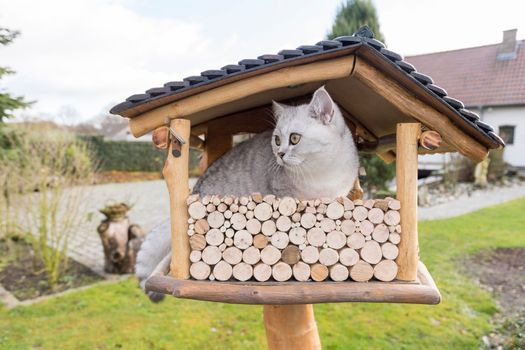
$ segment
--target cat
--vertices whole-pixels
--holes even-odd
[[[358,175],[359,163],[357,151],[351,132],[347,126],[340,110],[323,86],[315,91],[309,104],[289,106],[273,101],[273,113],[276,119],[275,129],[263,132],[236,146],[212,164],[196,183],[192,192],[204,195],[248,195],[255,192],[274,195],[278,197],[289,196],[302,199],[345,196],[350,192]],[[146,279],[163,257],[171,252],[170,224],[168,220],[156,228],[148,235],[138,254],[136,268],[136,273],[143,288]],[[155,301],[163,298],[157,293],[149,293],[150,298]]]

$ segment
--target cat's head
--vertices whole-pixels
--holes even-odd
[[[331,157],[342,137],[349,131],[339,109],[323,86],[314,92],[312,99],[308,104],[296,106],[288,106],[273,101],[273,111],[277,121],[272,137],[272,149],[278,164],[285,166],[297,166],[309,161],[313,161],[318,157]]]

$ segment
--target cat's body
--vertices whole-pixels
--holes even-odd
[[[268,130],[236,146],[229,152],[212,164],[195,185],[193,192],[205,195],[220,194],[224,195],[229,194],[237,196],[245,195],[257,192],[264,194],[273,194],[278,197],[289,196],[306,199],[322,197],[334,197],[346,195],[351,189],[356,176],[352,174],[352,167],[356,166],[350,162],[346,163],[338,157],[323,157],[311,161],[318,165],[314,168],[300,167],[286,169],[278,165],[271,149],[273,130]],[[335,147],[334,154],[343,154],[348,153],[349,145],[353,142],[351,135],[346,142]],[[343,166],[334,163],[341,162]],[[330,171],[331,167],[335,171]]]
[[[351,133],[346,124],[339,109],[333,102],[324,88],[320,88],[314,95],[310,104],[292,107],[274,103],[274,113],[277,118],[276,128],[259,134],[236,146],[212,164],[195,185],[194,192],[203,195],[211,194],[228,195],[248,195],[255,192],[279,196],[290,196],[303,199],[344,196],[350,192],[357,177],[359,166],[357,152]],[[137,260],[136,273],[140,280],[144,281],[166,254],[170,252],[170,240],[169,225],[164,223],[149,234],[140,251]],[[150,294],[153,300],[159,296]]]

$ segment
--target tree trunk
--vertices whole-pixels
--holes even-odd
[[[124,274],[133,273],[136,260],[136,256],[144,238],[144,231],[137,225],[130,224],[127,216],[115,219],[109,219],[103,220],[97,229],[101,239],[104,251],[105,259],[104,270],[108,273]]]

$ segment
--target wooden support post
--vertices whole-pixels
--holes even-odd
[[[208,126],[205,143],[205,150],[206,168],[210,166],[214,162],[229,150],[233,147],[233,135],[227,130],[223,130],[218,124],[211,121]]]
[[[213,132],[209,132],[206,137],[206,157],[207,167],[208,167],[219,158],[227,152],[232,146],[233,139],[232,135],[222,134],[216,134]]]
[[[266,330],[268,349],[273,350],[308,350],[321,349],[321,345],[317,327],[314,316],[313,305],[264,305],[264,322]]]
[[[188,213],[186,201],[189,193],[188,172],[190,133],[190,121],[185,119],[173,119],[169,125],[186,143],[181,146],[175,138],[171,135],[167,158],[163,170],[163,175],[167,184],[170,200],[170,211],[172,242],[172,249],[171,272],[172,276],[178,279],[185,279],[189,278],[189,270],[190,262],[189,258],[190,252],[189,238],[187,234],[188,226]]]
[[[417,184],[418,162],[418,141],[421,131],[421,124],[417,123],[399,123],[397,127],[396,154],[397,158],[396,165],[397,191],[397,198],[401,203],[400,213],[401,221],[401,240],[399,244],[399,254],[396,260],[399,267],[396,279],[410,281],[416,280],[419,257],[418,247],[417,214],[417,194],[418,188]]]

